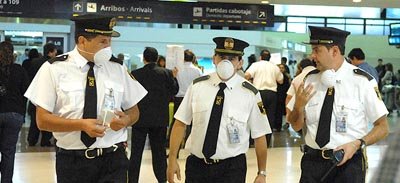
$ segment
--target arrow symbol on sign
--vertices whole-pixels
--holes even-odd
[[[79,3],[75,5],[76,10],[78,10],[79,11],[82,7]]]
[[[263,18],[266,17],[265,11],[260,11],[259,14],[259,18]]]

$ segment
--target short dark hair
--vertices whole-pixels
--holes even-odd
[[[48,43],[46,44],[45,44],[43,48],[43,52],[44,56],[47,56],[49,53],[54,51],[58,49],[57,48],[53,43]]]
[[[271,57],[271,54],[269,50],[263,50],[260,52],[261,60],[264,60],[269,61]]]
[[[155,48],[151,47],[146,47],[143,53],[143,57],[145,61],[146,60],[148,62],[157,62],[158,58],[158,52]]]
[[[301,60],[299,64],[299,66],[303,69],[306,67],[310,66],[314,66],[315,68],[316,65],[313,61],[307,58],[305,58]]]
[[[193,61],[195,57],[194,53],[192,51],[187,49],[187,50],[184,51],[184,61],[187,62],[193,62]]]
[[[348,56],[350,59],[354,59],[355,58],[359,60],[363,60],[365,59],[365,55],[361,48],[356,48],[352,49],[349,53]]]

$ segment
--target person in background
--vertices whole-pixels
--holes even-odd
[[[166,68],[166,60],[164,56],[160,55],[159,56],[157,62],[157,64],[159,67]]]
[[[287,94],[285,102],[285,107],[286,105],[287,106],[292,97],[295,96],[296,91],[300,85],[303,81],[306,75],[311,71],[316,69],[315,66],[315,62],[314,62],[308,58],[303,58],[298,65],[299,67],[300,68],[297,70],[302,72],[296,76],[292,81],[288,90],[286,94]],[[291,110],[290,110],[286,107],[286,119],[288,119],[291,112]],[[286,124],[285,123],[284,128],[288,128],[289,127],[289,123],[287,121]]]
[[[132,144],[131,151],[130,164],[128,173],[129,177],[129,183],[139,183],[140,167],[147,134],[149,137],[152,156],[153,171],[156,177],[158,182],[167,182],[166,171],[167,166],[166,155],[166,134],[169,118],[169,112],[168,107],[170,98],[178,92],[178,84],[171,71],[156,65],[158,57],[158,51],[152,47],[146,47],[143,54],[144,67],[133,71],[131,73],[143,86],[148,92],[148,93],[138,104],[141,114],[137,123],[132,126],[132,135],[131,140]]]
[[[384,101],[387,108],[389,112],[389,114],[391,114],[395,108],[395,99],[394,101],[395,93],[395,89],[393,81],[394,75],[393,70],[393,66],[391,63],[387,63],[386,65],[385,63],[385,74],[381,80],[381,81],[383,85],[382,90],[383,95],[384,93]]]
[[[26,71],[28,74],[30,81],[32,81],[35,74],[36,74],[32,67],[32,61],[35,59],[40,57],[40,56],[37,49],[33,48],[34,49],[29,50],[28,58],[27,59],[23,61],[22,66]]]
[[[287,92],[291,84],[291,79],[289,73],[285,70],[286,68],[284,64],[278,64],[278,66],[280,70],[284,77],[283,79],[283,83],[281,84],[278,83],[277,88],[277,106],[275,115],[276,125],[277,125],[276,128],[279,133],[282,130],[283,116],[286,115],[286,110],[285,100],[287,96],[286,92]]]
[[[354,48],[349,52],[348,57],[350,60],[351,64],[352,64],[362,69],[372,76],[373,76],[377,83],[379,82],[379,77],[378,73],[375,68],[371,66],[366,62],[364,61],[365,59],[365,55],[361,48]]]
[[[125,58],[124,59],[124,54],[123,53],[119,53],[117,56],[118,57],[116,58],[122,62],[124,62]]]
[[[262,97],[263,104],[268,112],[267,113],[268,118],[270,125],[274,131],[278,131],[278,125],[276,121],[275,116],[277,105],[277,84],[283,84],[283,74],[280,72],[279,67],[269,61],[271,57],[271,53],[267,50],[262,50],[260,53],[260,60],[252,64],[249,69],[245,73],[245,78],[248,80],[253,79],[253,83],[256,88],[260,91],[261,99]],[[271,134],[267,134],[267,141],[269,145],[272,145],[271,140]]]
[[[245,70],[246,72],[250,67],[251,65],[257,61],[257,59],[255,55],[256,54],[250,54],[252,55],[248,56],[248,64]]]
[[[37,126],[36,117],[36,107],[33,103],[29,102],[28,107],[28,113],[30,116],[31,123],[29,129],[27,140],[29,146],[35,146],[38,140],[40,132],[41,134],[41,141],[40,145],[43,147],[48,147],[53,146],[50,141],[52,137],[52,133],[47,131],[40,131]],[[48,43],[44,45],[43,49],[43,53],[45,56],[38,58],[35,59],[31,61],[31,65],[32,73],[28,73],[30,78],[33,80],[34,77],[44,63],[49,60],[56,57],[57,51],[57,50],[56,46],[52,43]]]
[[[26,99],[23,95],[29,85],[29,79],[27,73],[20,65],[16,64],[13,56],[14,48],[12,44],[8,42],[1,42],[0,45],[0,153],[1,157],[0,164],[0,171],[1,183],[12,183],[16,148],[19,133],[24,122],[24,118],[26,106]]]
[[[289,68],[287,64],[287,58],[286,57],[282,57],[281,60],[281,64],[284,65],[285,69],[285,72],[289,74],[289,79],[292,79],[292,76],[291,76]],[[278,66],[279,68],[279,65]]]
[[[28,48],[27,47],[21,55],[17,55],[16,62],[14,63],[21,65],[23,64],[21,63],[25,62],[23,61],[29,58],[29,55],[28,57],[30,49]]]
[[[148,92],[127,71],[122,62],[112,56],[111,37],[120,37],[119,33],[112,29],[116,24],[116,19],[112,17],[93,14],[74,16],[71,20],[75,22],[75,47],[72,51],[49,60],[42,65],[32,82],[25,95],[36,106],[37,124],[40,130],[51,131],[57,141],[56,162],[57,183],[97,182],[127,182],[129,161],[126,155],[128,132],[127,127],[132,125],[139,119],[139,111],[137,104]]]
[[[381,81],[384,76],[386,71],[385,68],[385,64],[384,66],[383,61],[380,57],[378,60],[378,64],[375,68],[378,73],[379,78],[379,82],[378,83],[380,91],[382,91],[382,86],[383,88],[384,83],[381,82]]]
[[[388,133],[387,111],[381,98],[376,81],[366,72],[346,62],[344,58],[346,39],[350,32],[330,27],[321,27],[309,26],[310,34],[310,41],[306,44],[312,44],[312,57],[316,64],[317,70],[311,71],[297,89],[295,95],[288,104],[288,108],[292,111],[288,119],[295,131],[305,128],[305,144],[302,149],[304,153],[301,162],[301,173],[300,182],[352,182],[365,183],[366,168],[365,147],[385,138]],[[370,122],[374,122],[372,129],[368,128]]]
[[[202,74],[200,69],[193,64],[193,62],[196,57],[194,53],[190,50],[185,50],[184,53],[184,69],[181,71],[179,71],[176,78],[178,82],[179,88],[179,92],[175,95],[174,100],[174,114],[175,114],[179,107],[188,88],[192,83],[194,79],[199,78]],[[191,125],[187,125],[189,126],[186,126],[186,134],[184,139],[184,143],[185,143],[190,133],[191,129]],[[170,139],[170,135],[175,121],[173,121],[170,126],[169,128],[169,132],[168,139]],[[178,157],[179,155],[179,149],[178,151]]]
[[[192,130],[187,143],[187,148],[190,154],[186,161],[185,182],[208,183],[215,182],[244,183],[246,179],[246,173],[247,167],[245,154],[248,150],[249,145],[248,141],[250,134],[255,140],[255,146],[258,168],[258,174],[254,182],[257,183],[266,183],[266,169],[267,147],[265,135],[271,132],[261,98],[258,90],[243,78],[237,75],[236,72],[243,64],[239,57],[243,55],[244,48],[249,47],[248,43],[238,39],[227,37],[217,37],[212,40],[216,43],[215,53],[213,57],[213,63],[216,65],[217,71],[208,75],[195,79],[189,87],[181,104],[175,116],[176,120],[171,134],[170,145],[170,152],[168,160],[167,178],[170,183],[175,183],[174,175],[177,175],[178,180],[181,180],[180,169],[177,160],[177,155],[180,144],[184,136],[185,126],[192,124]]]

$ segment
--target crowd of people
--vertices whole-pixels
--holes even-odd
[[[395,109],[396,90],[387,89],[391,85],[393,89],[398,84],[400,73],[394,74],[392,64],[382,65],[382,59],[375,69],[366,63],[363,51],[359,48],[352,49],[346,59],[344,55],[346,39],[350,33],[336,28],[310,26],[310,40],[305,43],[311,45],[313,53],[296,64],[284,57],[278,65],[270,62],[271,54],[270,50],[261,50],[258,60],[254,54],[250,56],[247,68],[243,70],[244,49],[250,45],[245,40],[229,37],[216,37],[211,40],[216,44],[212,58],[216,71],[205,76],[198,65],[195,53],[190,50],[184,50],[184,69],[165,70],[166,59],[153,47],[146,47],[143,52],[143,67],[129,72],[123,63],[124,55],[113,56],[111,49],[111,38],[121,36],[113,27],[116,21],[113,17],[93,15],[82,15],[71,19],[75,22],[75,49],[59,56],[54,44],[48,43],[43,46],[43,56],[39,56],[37,49],[28,49],[28,57],[21,65],[15,64],[13,45],[5,41],[0,43],[0,121],[1,183],[12,182],[16,146],[26,110],[27,99],[29,99],[28,111],[31,121],[27,142],[31,146],[36,146],[41,133],[40,146],[56,146],[56,166],[57,182],[139,182],[140,168],[147,135],[150,142],[154,174],[158,182],[174,182],[181,179],[180,167],[177,161],[182,143],[190,154],[186,160],[185,182],[235,182],[242,183],[246,181],[247,160],[245,154],[249,149],[252,138],[257,160],[257,175],[254,179],[254,183],[265,183],[267,178],[267,148],[271,141],[271,135],[291,126],[296,131],[303,132],[305,141],[301,163],[301,173],[300,182],[365,182],[366,160],[365,146],[374,144],[388,135],[387,115]],[[130,160],[126,155],[128,136],[128,127],[132,127]],[[169,125],[169,104],[172,100],[174,104],[174,121]],[[369,122],[373,126],[371,130],[367,129]],[[170,150],[167,156],[166,149],[168,143]],[[50,140],[54,136],[55,144]]]

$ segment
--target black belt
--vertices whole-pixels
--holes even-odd
[[[310,156],[324,159],[329,160],[331,160],[331,157],[333,157],[333,149],[314,149],[307,145],[304,145],[303,149],[303,153]],[[358,149],[355,154],[357,154],[362,153],[361,149]]]
[[[231,160],[235,158],[238,158],[245,155],[243,154],[241,154],[237,156],[224,159],[213,159],[203,158],[199,158],[196,156],[192,154],[191,156],[192,156],[196,159],[200,161],[202,161],[206,164],[209,165],[221,163],[221,162]]]
[[[58,148],[57,153],[65,154],[68,155],[72,155],[76,156],[85,157],[88,159],[93,159],[100,156],[117,151],[119,149],[125,149],[126,147],[126,142],[121,142],[107,148],[91,148],[80,150],[69,150],[61,148]]]

